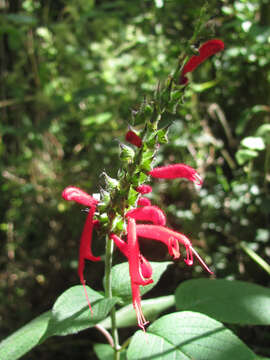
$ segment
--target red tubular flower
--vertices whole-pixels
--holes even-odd
[[[196,171],[196,170],[189,166],[184,164],[179,163],[177,164],[159,167],[157,167],[150,171],[149,174],[150,175],[155,178],[164,178],[168,179],[181,178],[185,178],[193,182],[198,185],[202,185],[203,182],[202,179]]]
[[[80,244],[79,254],[78,273],[80,280],[80,281],[83,286],[88,305],[91,312],[93,315],[93,312],[91,306],[86,289],[85,285],[84,274],[85,260],[87,259],[93,261],[99,261],[102,259],[99,257],[95,257],[92,253],[91,249],[92,237],[92,233],[94,225],[93,217],[95,212],[95,206],[92,206],[89,210],[83,230],[81,237]]]
[[[136,191],[144,195],[145,194],[152,192],[152,187],[150,185],[142,184],[144,185],[139,185],[136,189]]]
[[[131,281],[139,285],[145,286],[153,282],[153,280],[144,278],[144,277],[141,271],[140,260],[140,254],[138,241],[136,231],[136,223],[134,219],[130,218],[128,218],[127,235],[128,255],[129,269],[130,273]]]
[[[166,217],[164,213],[161,209],[156,206],[149,205],[151,206],[138,207],[140,208],[133,209],[128,211],[125,216],[130,217],[136,220],[143,221],[150,221],[155,224],[158,225],[165,225],[166,223]]]
[[[139,198],[139,199],[137,203],[138,206],[147,206],[151,205],[151,201],[147,198],[146,197],[143,197]]]
[[[143,277],[147,279],[151,278],[152,276],[152,268],[150,264],[146,258],[141,254],[139,254],[139,261],[140,271]],[[128,258],[128,247],[127,243],[115,234],[111,234],[110,237],[114,242],[119,249],[126,258]]]
[[[199,49],[199,54],[197,55],[192,56],[185,65],[182,70],[180,81],[180,84],[187,84],[188,80],[185,75],[190,72],[194,70],[203,62],[208,58],[211,56],[224,49],[224,42],[218,39],[213,39],[208,41],[201,45]]]
[[[142,145],[142,141],[141,139],[134,131],[130,130],[126,133],[125,139],[127,139],[125,140],[132,144],[138,147],[139,149]]]
[[[134,219],[128,217],[128,224],[127,229],[128,235],[128,257],[130,278],[131,280],[132,298],[133,306],[136,312],[139,327],[141,327],[144,331],[144,327],[147,322],[144,317],[141,306],[141,301],[139,285],[145,285],[149,284],[154,281],[151,279],[146,280],[143,276],[141,272],[140,260],[139,255],[139,247],[136,232],[136,223]]]
[[[77,187],[69,186],[62,191],[62,196],[65,200],[70,201],[74,201],[86,206],[90,206],[84,226],[80,241],[79,257],[78,266],[78,273],[80,281],[83,286],[88,305],[91,312],[93,314],[91,306],[86,289],[85,285],[84,274],[85,260],[87,259],[93,261],[99,261],[102,259],[99,257],[95,257],[92,252],[91,248],[93,227],[98,225],[99,221],[93,219],[96,208],[97,200]]]
[[[98,201],[88,194],[79,188],[72,186],[68,186],[67,189],[66,187],[62,193],[62,196],[65,200],[70,201],[74,201],[81,204],[85,206],[89,206],[90,207],[97,204],[99,202]]]
[[[172,239],[176,239],[180,243],[185,246],[186,250],[187,258],[183,260],[185,261],[187,265],[193,265],[193,253],[199,261],[202,267],[211,274],[214,274],[208,267],[199,255],[192,246],[190,240],[183,234],[172,230],[166,227],[157,225],[140,224],[136,225],[136,229],[137,235],[142,237],[160,241],[164,243],[168,246],[169,251],[170,255],[175,253],[174,258],[180,257],[180,254],[171,244]]]

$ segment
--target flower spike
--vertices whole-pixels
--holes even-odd
[[[169,165],[167,166],[157,167],[150,171],[149,174],[150,175],[155,178],[163,178],[168,179],[181,178],[185,178],[193,182],[198,185],[202,185],[203,182],[202,179],[196,171],[196,170],[189,166],[184,164],[179,163],[177,164]]]
[[[199,54],[197,55],[192,56],[185,65],[182,70],[181,76],[180,79],[180,84],[186,85],[188,83],[188,79],[185,75],[190,72],[194,70],[203,62],[208,58],[211,56],[224,49],[224,42],[218,39],[213,39],[208,41],[201,45],[199,49]]]
[[[134,209],[128,211],[125,216],[128,217],[134,218],[135,220],[144,221],[150,221],[157,225],[165,225],[166,223],[166,217],[164,213],[161,209],[156,206],[143,206],[145,207],[141,207]]]
[[[85,206],[89,206],[90,207],[95,205],[99,202],[98,201],[88,194],[79,188],[72,186],[67,186],[62,193],[62,196],[65,200],[70,201],[74,201],[81,204]]]

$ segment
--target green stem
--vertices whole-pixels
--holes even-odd
[[[108,298],[112,298],[112,290],[111,271],[112,267],[113,247],[113,242],[107,235],[106,242],[105,267],[105,297]],[[118,360],[120,359],[120,355],[119,350],[120,349],[119,342],[118,332],[116,322],[116,313],[115,306],[113,306],[113,307],[110,314],[111,320],[112,338],[113,336],[115,354],[114,356],[114,360]]]

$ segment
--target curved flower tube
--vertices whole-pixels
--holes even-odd
[[[157,225],[139,224],[136,227],[137,236],[141,236],[142,237],[160,241],[167,245],[170,253],[176,251],[174,248],[171,248],[170,239],[176,239],[181,244],[185,246],[186,250],[187,258],[183,260],[185,261],[187,265],[191,266],[193,263],[193,253],[200,263],[203,268],[211,274],[214,274],[208,267],[193,247],[189,239],[183,234],[172,230],[166,227]],[[180,252],[179,254],[178,258],[180,256]]]
[[[133,218],[137,221],[137,220],[142,221],[150,221],[157,225],[165,225],[166,223],[166,217],[164,213],[159,207],[150,205],[151,206],[146,206],[133,209],[128,211],[125,216]]]
[[[157,167],[150,171],[149,174],[150,175],[155,178],[175,179],[176,178],[185,178],[193,182],[198,185],[202,185],[203,182],[201,177],[199,175],[195,169],[187,165],[180,163],[176,164],[159,167]]]
[[[81,204],[85,206],[89,206],[90,207],[97,204],[99,202],[98,201],[88,194],[79,188],[72,186],[68,186],[63,190],[62,195],[63,198],[68,201],[74,201]]]
[[[208,58],[211,56],[224,49],[224,42],[218,39],[213,39],[208,41],[201,45],[199,49],[199,54],[197,55],[193,55],[188,61],[183,68],[181,74],[180,80],[180,84],[187,85],[188,81],[187,77],[185,75],[190,72],[194,70],[203,62]]]

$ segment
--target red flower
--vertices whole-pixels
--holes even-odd
[[[147,206],[151,205],[151,201],[147,198],[145,197],[141,197],[140,199],[139,197],[138,203],[137,201],[138,206]]]
[[[211,274],[214,274],[208,267],[199,255],[192,246],[190,240],[183,234],[172,230],[164,226],[143,224],[139,224],[135,226],[137,235],[142,237],[160,241],[164,243],[168,246],[169,253],[177,259],[180,255],[179,250],[175,245],[175,241],[185,246],[186,250],[186,259],[184,259],[187,265],[193,265],[193,253],[199,261],[202,267]]]
[[[90,195],[78,188],[70,186],[65,189],[62,194],[64,199],[70,201],[74,201],[86,206],[90,207],[83,230],[80,241],[79,257],[78,268],[78,273],[80,281],[83,286],[88,305],[92,314],[92,308],[88,296],[85,285],[84,274],[85,260],[87,259],[93,261],[99,261],[102,259],[99,257],[95,257],[92,253],[91,246],[92,242],[92,238],[93,226],[98,225],[98,221],[92,219],[94,215],[96,208],[96,204],[99,202]]]
[[[163,242],[168,248],[168,251],[171,256],[175,259],[179,258],[180,256],[178,239],[172,230],[168,237],[168,232],[167,234],[166,229],[170,230],[169,229],[163,226],[158,225],[138,224],[137,223],[136,228],[137,236],[159,241]]]
[[[132,144],[140,148],[142,145],[142,141],[141,139],[134,131],[130,130],[126,133],[125,139],[127,139],[125,140]]]
[[[146,258],[140,253],[139,256],[139,261],[140,271],[143,277],[148,279],[152,277],[152,268],[150,264]],[[128,247],[127,243],[115,234],[111,234],[110,237],[114,242],[118,248],[127,259],[128,259],[129,255],[128,251]]]
[[[152,192],[152,187],[150,185],[142,184],[144,185],[139,185],[136,189],[136,191],[144,195],[145,194]]]
[[[140,259],[139,254],[140,254],[139,249],[138,241],[136,231],[136,223],[134,219],[128,218],[127,234],[128,240],[127,242],[128,246],[128,257],[130,278],[131,280],[132,298],[133,306],[136,312],[139,327],[141,327],[144,331],[144,327],[147,322],[144,317],[141,306],[141,299],[139,285],[143,285],[144,286],[149,284],[154,281],[151,279],[144,278],[142,272],[140,271],[141,267]]]
[[[167,166],[157,167],[150,171],[149,174],[150,175],[155,178],[164,178],[168,179],[181,178],[185,178],[193,182],[198,185],[202,185],[202,179],[196,171],[196,170],[189,166],[184,164],[178,163],[180,164],[169,165]]]
[[[136,231],[136,223],[134,219],[130,218],[128,218],[127,235],[128,254],[129,268],[130,272],[131,282],[135,282],[136,284],[144,286],[149,284],[153,282],[153,280],[144,278],[143,274],[140,270],[140,254],[138,241]]]
[[[185,75],[190,72],[194,70],[203,62],[208,58],[211,56],[224,49],[224,42],[218,39],[213,39],[204,43],[199,49],[199,54],[197,55],[192,56],[185,65],[182,70],[180,81],[180,84],[186,84],[188,83],[188,79]]]
[[[133,209],[128,211],[125,216],[127,217],[131,217],[136,220],[143,221],[148,221],[152,222],[157,225],[165,225],[166,223],[166,217],[164,213],[161,209],[156,206],[155,206],[149,205],[151,206],[138,207],[140,208]]]
[[[68,186],[67,189],[66,187],[62,193],[62,196],[65,200],[70,201],[74,201],[83,205],[91,207],[92,206],[97,204],[99,202],[98,201],[88,194],[79,188],[72,186]]]

